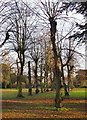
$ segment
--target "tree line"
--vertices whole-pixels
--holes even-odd
[[[3,53],[3,51],[8,51],[9,54],[14,52],[13,59],[16,56],[15,62],[16,68],[17,77],[18,91],[17,97],[23,97],[22,90],[22,78],[24,74],[24,69],[28,70],[27,73],[28,78],[29,82],[29,95],[32,95],[32,81],[31,77],[34,76],[36,90],[35,91],[37,95],[39,92],[39,86],[40,84],[41,92],[48,91],[49,91],[49,81],[50,83],[51,90],[55,89],[56,93],[55,100],[55,105],[56,109],[60,108],[61,107],[60,103],[61,99],[61,89],[63,86],[65,96],[69,96],[70,85],[72,81],[73,76],[75,69],[77,66],[78,61],[81,57],[85,59],[85,55],[81,53],[81,52],[76,49],[79,49],[86,44],[86,23],[85,21],[87,8],[86,7],[86,2],[73,2],[75,3],[69,2],[60,2],[56,1],[54,2],[50,2],[49,0],[44,2],[40,0],[39,4],[37,3],[32,3],[32,6],[28,1],[27,3],[21,0],[18,1],[14,0],[13,1],[9,1],[7,2],[1,1],[0,6],[0,40],[1,56]],[[78,23],[78,19],[74,17],[70,16],[74,11],[74,14],[82,14],[83,20],[81,19]]]

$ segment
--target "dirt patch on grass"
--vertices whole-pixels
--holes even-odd
[[[62,109],[59,110],[61,111],[56,111],[54,105],[54,100],[50,99],[43,99],[37,100],[39,99],[31,100],[25,100],[21,99],[23,100],[2,100],[2,117],[5,118],[87,118],[86,110],[86,106],[87,100],[83,100],[77,99],[79,100],[71,99],[67,99],[63,100],[63,105]]]
[[[4,119],[5,118],[87,118],[87,116],[84,112],[70,111],[54,111],[40,110],[25,110],[27,111],[23,110],[18,110],[20,111],[16,110],[18,111],[14,111],[10,112],[12,111],[6,112],[2,115]]]

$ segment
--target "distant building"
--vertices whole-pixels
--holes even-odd
[[[86,80],[87,80],[87,70],[84,70],[80,69],[77,73],[77,77],[79,81]]]
[[[77,72],[76,79],[74,83],[76,86],[82,86],[86,85],[84,86],[87,86],[87,70],[79,69]],[[84,85],[83,85],[83,84],[84,84]]]

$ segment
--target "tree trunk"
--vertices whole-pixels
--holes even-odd
[[[64,92],[66,92],[64,93],[65,94],[65,96],[69,96],[69,93],[67,89],[67,86],[65,82],[65,78],[64,78],[64,71],[62,70],[62,79],[63,79],[63,85],[64,85]],[[63,69],[63,68],[62,68]]]
[[[28,76],[29,84],[28,95],[32,95],[32,89],[31,76],[31,71],[30,64],[30,60],[28,63]]]
[[[17,97],[23,97],[22,92],[22,84],[21,79],[21,75],[20,75],[18,83],[18,93]]]
[[[42,53],[43,53],[42,49],[42,45],[40,46],[41,48],[40,47],[41,53],[41,58],[40,71],[40,83],[41,93],[43,93],[43,82],[42,84],[43,76],[43,65],[42,67],[43,62]]]
[[[63,67],[63,65],[62,60],[60,55],[61,67],[61,71],[63,83],[64,88],[64,92],[65,96],[69,96],[68,89],[67,91],[67,86],[65,82],[64,72]]]
[[[43,93],[43,89],[42,78],[42,60],[41,58],[41,62],[40,71],[40,83],[41,93]]]
[[[53,48],[54,62],[55,66],[55,70],[56,84],[56,92],[55,101],[55,105],[56,109],[60,108],[60,95],[61,81],[61,76],[59,68],[57,64],[58,62],[58,57],[56,47],[55,40],[56,26],[57,24],[55,20],[53,19],[55,18],[50,17],[50,20],[49,18],[51,29],[50,28],[51,36],[51,40]]]
[[[53,72],[51,68],[50,69],[50,80],[51,84],[50,88],[51,86],[51,91],[53,91],[53,85],[52,87],[53,83],[53,76],[52,78]]]
[[[57,109],[60,108],[60,94],[61,82],[61,78],[60,80],[61,76],[60,78],[60,72],[59,68],[55,65],[55,71],[56,83],[56,91],[55,102],[55,106]]]
[[[20,74],[19,76],[20,72],[19,65],[18,64],[18,60],[16,61],[17,67],[17,89],[18,87],[18,86],[19,81],[18,83],[19,79]]]
[[[45,72],[44,75],[44,93],[46,90],[46,81]]]
[[[21,70],[18,83],[18,93],[17,97],[24,97],[22,94],[22,83],[21,78],[23,75],[23,64],[21,62]]]
[[[35,74],[35,78],[36,86],[36,91],[35,91],[37,95],[39,93],[38,84],[37,71],[37,61],[35,61],[35,72],[34,70]]]
[[[45,75],[46,87],[46,92],[48,92],[49,91],[48,86],[48,67],[46,63],[45,68]]]
[[[68,81],[67,90],[69,94],[70,86],[70,72],[69,65],[67,65],[68,77]]]

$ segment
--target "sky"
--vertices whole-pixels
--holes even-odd
[[[75,17],[80,24],[80,20],[82,21],[83,18],[83,16],[79,14],[74,14],[72,15],[72,13],[70,13],[70,15],[71,17]],[[79,59],[80,67],[81,69],[85,69],[85,60],[81,59],[81,58]],[[85,47],[80,48],[80,50],[78,49],[78,51],[80,51],[81,53],[85,54]],[[31,1],[27,0],[26,1],[28,1],[32,3],[32,2],[37,2],[38,4],[39,0],[31,0]],[[13,54],[12,52],[11,54]],[[52,0],[49,0],[52,1]],[[3,1],[3,0],[2,0]],[[25,1],[25,0],[24,1]],[[16,57],[15,58],[16,58]],[[1,58],[0,58],[1,59]]]

